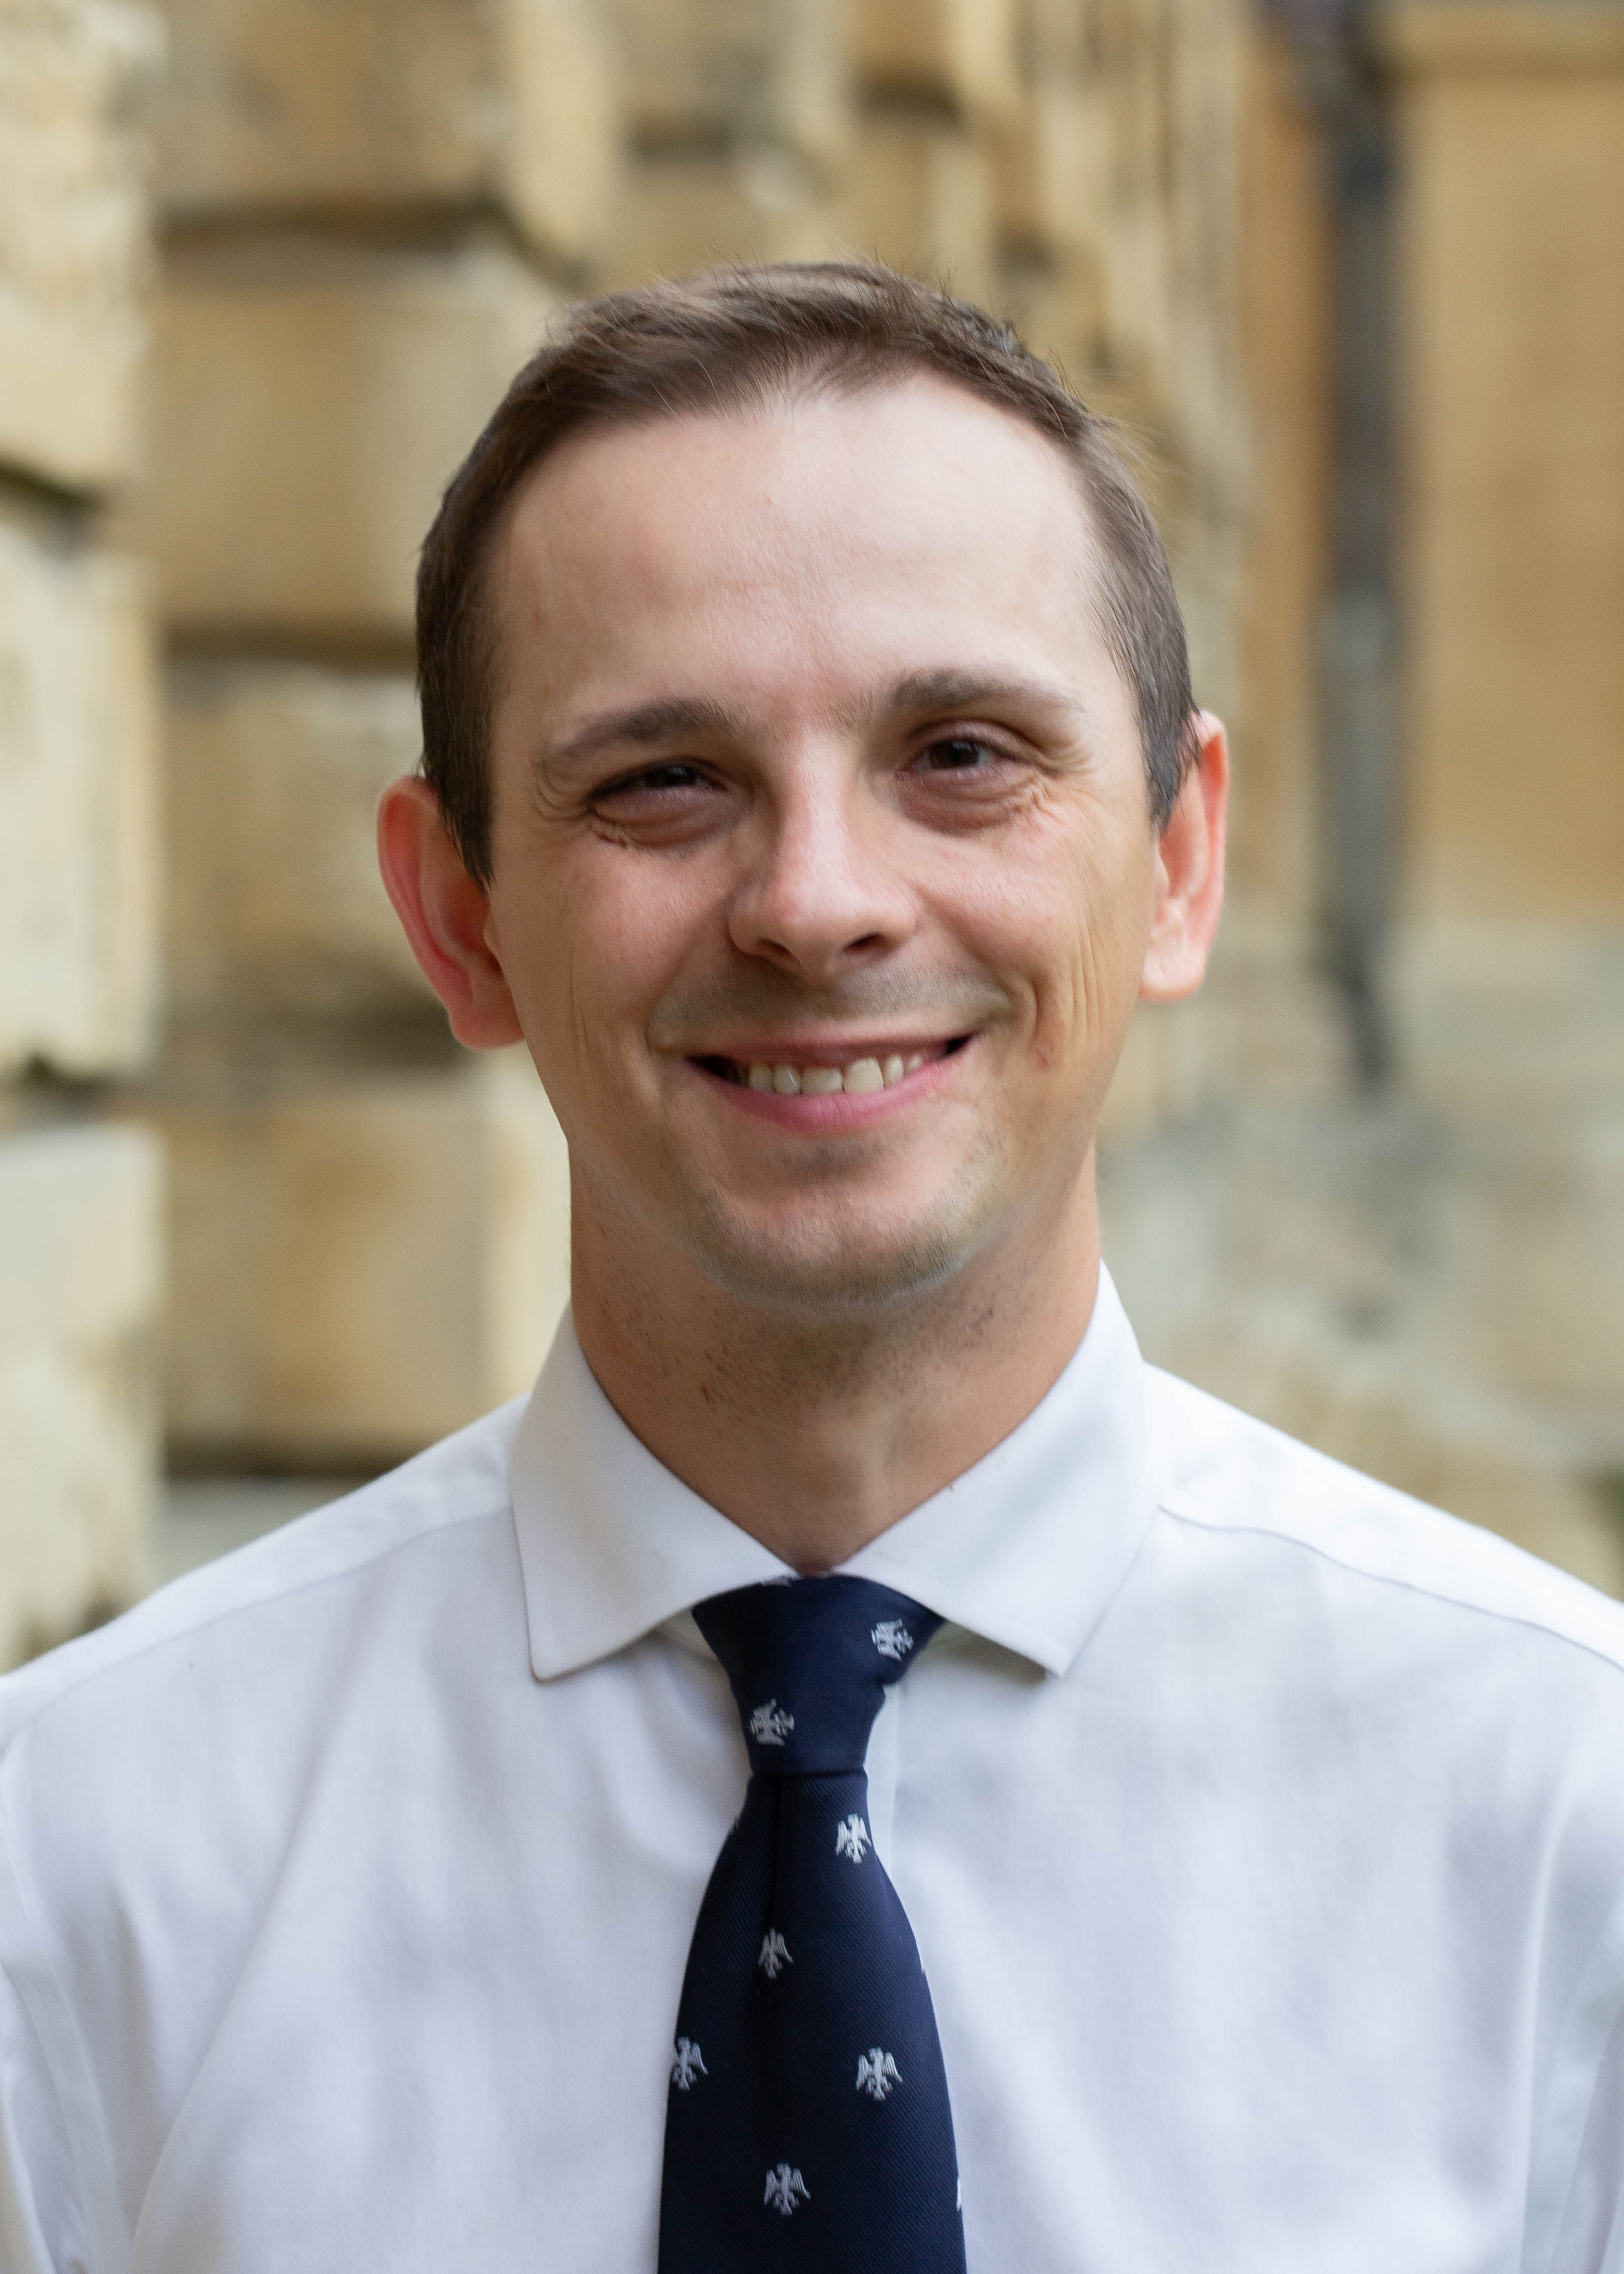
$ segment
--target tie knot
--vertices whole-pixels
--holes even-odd
[[[695,1607],[694,1618],[727,1673],[743,1726],[753,1773],[774,1777],[856,1773],[863,1768],[868,1737],[886,1688],[897,1681],[941,1623],[939,1617],[904,1595],[860,1577],[833,1576],[750,1585],[708,1599]]]

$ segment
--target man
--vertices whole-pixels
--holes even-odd
[[[553,2269],[615,2274],[813,2268],[1580,2274],[1624,2265],[1624,1781],[1618,1761],[1624,1620],[1575,1582],[1350,1474],[1143,1366],[1098,1254],[1093,1135],[1133,1005],[1199,983],[1222,895],[1224,735],[1192,703],[1167,567],[1146,512],[1092,419],[987,319],[878,270],[784,267],[650,289],[588,307],[521,377],[446,498],[419,583],[425,776],[394,787],[379,816],[384,875],[419,959],[467,1044],[527,1043],[570,1144],[574,1305],[533,1394],[343,1502],[192,1578],[5,1685],[0,1777],[0,2249],[7,2270]]]

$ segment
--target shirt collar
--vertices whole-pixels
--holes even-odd
[[[1143,1361],[1110,1278],[1102,1267],[1091,1321],[1078,1349],[1040,1404],[989,1454],[839,1567],[908,1594],[941,1616],[1060,1674],[1068,1668],[1126,1577],[1149,1521],[1154,1502]],[[715,1593],[787,1575],[789,1567],[673,1475],[628,1429],[590,1371],[567,1312],[515,1437],[508,1470],[535,1675],[548,1680],[608,1656]]]

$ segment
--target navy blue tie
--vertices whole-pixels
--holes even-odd
[[[752,1773],[742,1811],[726,1841],[699,1909],[680,2005],[667,2103],[658,2271],[662,2274],[957,2274],[966,2266],[952,2120],[935,2015],[917,1946],[899,1899],[871,1845],[865,1755],[882,1698],[941,1623],[913,1600],[866,1580],[834,1576],[742,1588],[698,1604],[693,1615],[726,1670],[743,1722]]]

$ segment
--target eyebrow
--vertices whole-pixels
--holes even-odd
[[[947,712],[973,709],[986,704],[1007,704],[1073,711],[1078,707],[1075,694],[1061,682],[1003,677],[950,666],[908,674],[895,683],[880,704],[864,712],[866,721],[908,712]]]
[[[749,727],[744,716],[710,698],[677,697],[658,699],[602,714],[562,742],[546,746],[537,757],[537,770],[585,764],[611,749],[658,748],[693,734],[719,741],[747,740]],[[1004,678],[949,666],[906,674],[879,697],[859,705],[853,724],[865,727],[908,712],[950,712],[990,703],[1035,705],[1049,710],[1076,710],[1073,692],[1060,683]]]
[[[670,697],[603,714],[564,741],[546,746],[538,756],[538,768],[583,764],[613,748],[658,746],[686,735],[699,734],[716,739],[739,738],[745,732],[741,716],[707,698]]]

